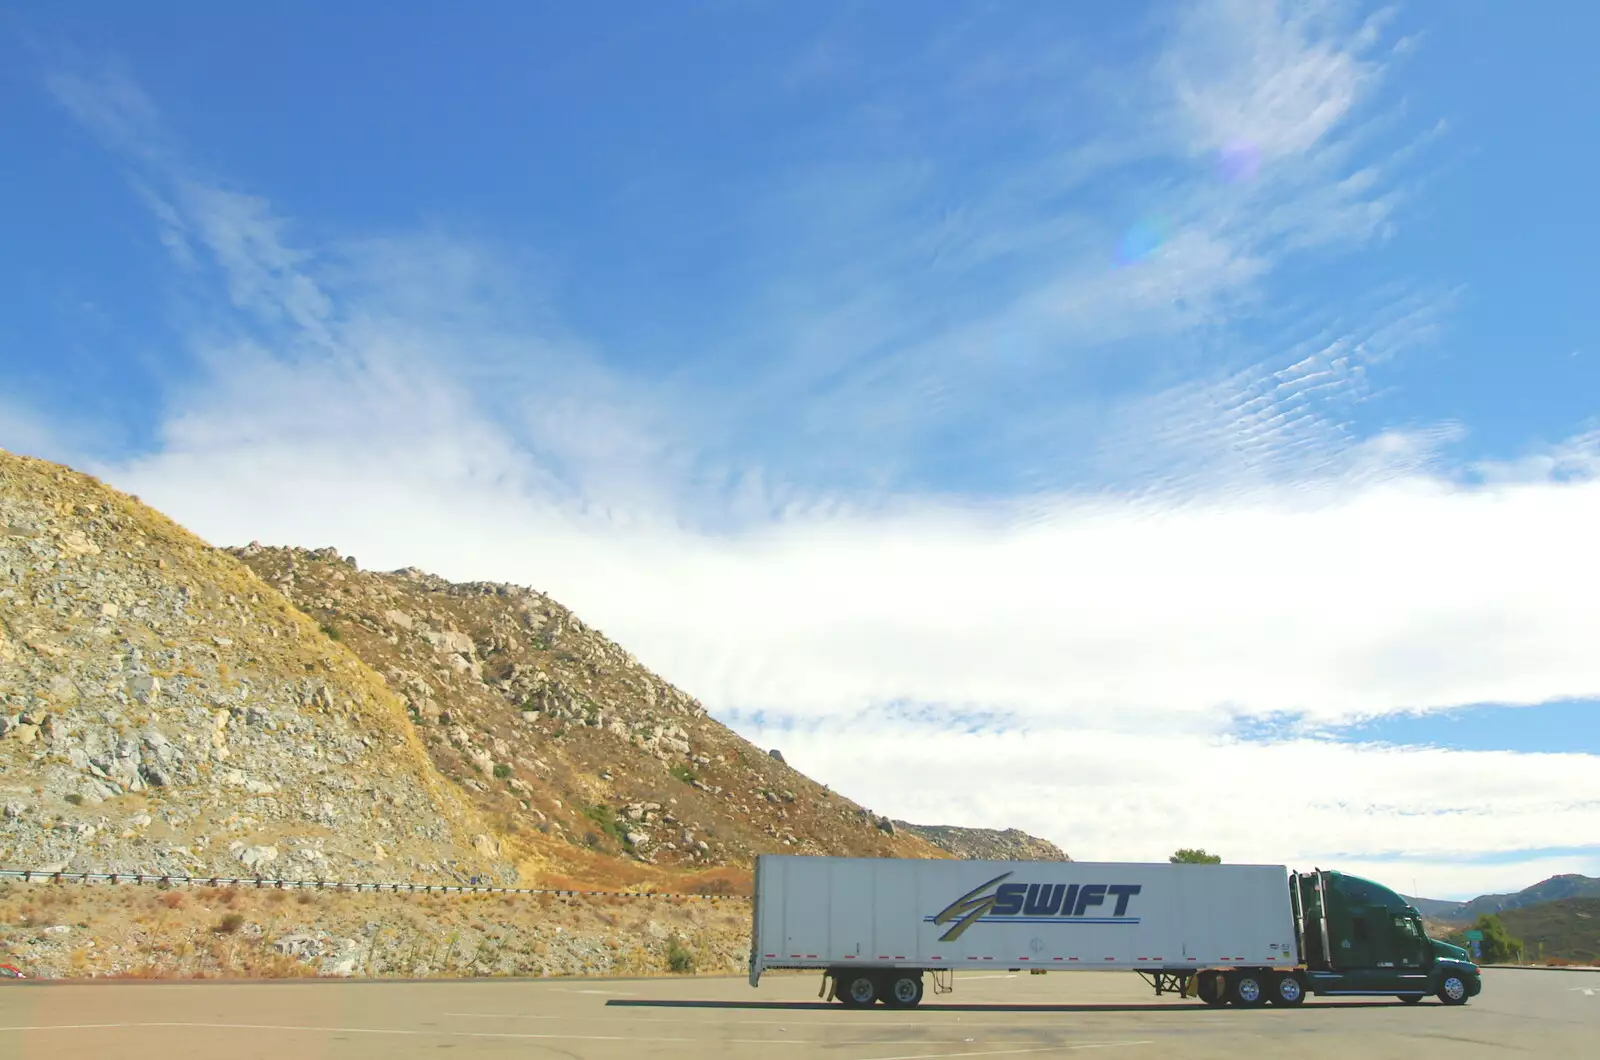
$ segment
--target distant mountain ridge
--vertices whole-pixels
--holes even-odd
[[[1498,913],[1571,898],[1600,898],[1600,879],[1576,874],[1559,874],[1515,893],[1483,895],[1466,902],[1406,897],[1424,917],[1443,922],[1470,922],[1485,914]]]

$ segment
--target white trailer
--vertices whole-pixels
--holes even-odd
[[[1135,970],[1153,977],[1164,973],[1180,981],[1201,968],[1292,967],[1299,961],[1287,869],[1281,866],[928,860],[763,855],[757,859],[750,978],[754,986],[766,969],[816,968],[830,973],[845,1003],[870,1004],[881,991],[887,1003],[909,1005],[921,1000],[921,975],[903,977],[905,986],[884,973],[898,971],[942,973],[958,969]],[[874,974],[850,977],[851,968],[871,969]]]

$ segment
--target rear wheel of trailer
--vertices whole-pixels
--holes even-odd
[[[922,973],[913,971],[891,973],[886,979],[881,992],[883,1001],[886,1006],[894,1008],[909,1008],[917,1006],[922,999],[924,990]]]
[[[1228,1004],[1228,985],[1222,972],[1204,971],[1197,974],[1196,991],[1199,998],[1207,1005],[1219,1007]]]
[[[835,973],[836,995],[842,1006],[849,1008],[859,1008],[872,1006],[879,998],[880,990],[877,977],[863,970]]]

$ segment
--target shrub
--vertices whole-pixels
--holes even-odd
[[[225,914],[211,930],[217,934],[231,934],[239,930],[244,924],[244,916],[237,912]]]
[[[178,909],[184,904],[184,896],[181,892],[175,891],[169,891],[161,896],[160,901],[163,906],[168,909]]]
[[[506,763],[496,763],[493,768],[493,774],[495,778],[502,780],[510,778],[512,774],[512,769],[510,765]]]
[[[602,804],[588,807],[583,811],[584,815],[598,826],[603,833],[620,843],[624,842],[624,829],[622,824],[617,818],[614,812],[609,806]]]
[[[666,953],[667,964],[670,971],[679,974],[689,974],[695,970],[695,960],[693,952],[683,946],[681,942],[677,937],[672,937],[668,943]]]
[[[83,796],[78,793],[74,792],[68,794],[64,797],[67,802],[75,806],[83,804]]]
[[[670,772],[672,776],[686,784],[692,785],[698,777],[688,766],[681,764],[677,764],[671,767]]]

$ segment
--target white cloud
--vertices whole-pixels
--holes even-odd
[[[416,402],[390,404],[397,429],[369,435],[361,398],[322,376],[314,384],[327,420],[289,390],[276,410],[260,380],[241,384],[250,407],[215,403],[191,412],[162,455],[115,476],[214,539],[278,534],[277,540],[337,542],[398,564],[417,562],[457,575],[495,573],[550,588],[673,678],[714,704],[847,719],[872,703],[978,704],[1026,718],[1097,724],[1108,715],[1133,728],[1161,719],[1297,712],[1326,721],[1487,701],[1527,703],[1600,694],[1600,660],[1592,646],[1600,621],[1600,564],[1586,530],[1600,521],[1600,480],[1530,481],[1463,487],[1425,474],[1201,497],[1180,505],[1100,496],[988,507],[911,501],[876,511],[800,512],[736,534],[706,535],[632,511],[633,523],[556,507],[534,487],[538,469],[462,407],[407,419]],[[439,510],[454,546],[412,540],[397,511]]]
[[[758,338],[781,346],[785,320],[807,317],[788,359],[752,357],[735,383],[707,384],[715,364],[670,387],[625,377],[550,320],[507,312],[507,272],[480,249],[442,237],[335,246],[294,234],[263,200],[213,188],[158,149],[144,97],[119,82],[103,101],[76,81],[58,89],[75,112],[139,162],[159,222],[186,266],[203,257],[217,269],[238,319],[194,341],[208,373],[171,401],[159,451],[90,468],[218,543],[334,544],[370,567],[424,566],[451,577],[518,581],[548,590],[724,716],[762,712],[803,726],[780,737],[795,764],[892,813],[1035,829],[1084,857],[1158,857],[1176,845],[1215,845],[1234,859],[1398,852],[1447,897],[1444,872],[1465,852],[1552,845],[1595,832],[1595,758],[1228,743],[1219,736],[1235,716],[1294,711],[1325,721],[1469,703],[1600,695],[1600,562],[1585,532],[1600,521],[1592,439],[1485,472],[1481,485],[1436,470],[1453,425],[1355,438],[1337,413],[1366,392],[1365,369],[1428,331],[1434,307],[1401,291],[1358,326],[1305,325],[1249,357],[1182,373],[1166,346],[1256,300],[1291,244],[1303,248],[1370,237],[1389,208],[1381,172],[1349,179],[1350,144],[1337,138],[1375,79],[1364,36],[1236,4],[1171,47],[1167,109],[1134,151],[1081,166],[1207,149],[1242,129],[1268,146],[1278,167],[1254,190],[1177,189],[1178,235],[1142,272],[1106,272],[1115,232],[1007,195],[1045,188],[1046,158],[965,208],[930,242],[927,226],[882,217],[885,184],[872,182],[823,218],[803,263],[819,275]],[[921,457],[929,434],[965,422],[993,449],[992,467],[1037,462],[1039,490],[1000,501],[879,488]],[[906,280],[905,245],[939,259],[955,292],[968,274],[1006,261],[1017,274],[940,323],[941,291]],[[1095,394],[1096,421],[1071,433],[1063,376],[1111,350],[1138,381],[1121,394]],[[970,711],[1003,731],[952,737],[952,725]],[[1086,466],[1116,490],[1065,488]],[[894,246],[834,272],[831,254]],[[818,473],[850,479],[853,489],[817,487]],[[942,733],[894,708],[925,709]]]
[[[1408,893],[1447,899],[1520,888],[1558,871],[1600,870],[1600,844],[1578,857],[1527,856],[1490,864],[1474,860],[1475,852],[1566,848],[1600,834],[1600,795],[1593,756],[1465,752],[1297,741],[1270,745],[1235,742],[1158,729],[1133,733],[1045,724],[1026,732],[951,735],[931,728],[867,719],[808,731],[754,730],[762,745],[780,747],[791,766],[827,778],[850,778],[850,793],[877,811],[906,819],[978,826],[1014,825],[1057,842],[1078,860],[1162,860],[1178,847],[1202,846],[1228,860],[1336,868],[1366,874]]]
[[[1256,144],[1269,161],[1307,152],[1338,125],[1362,99],[1381,70],[1363,55],[1378,43],[1376,22],[1352,29],[1340,20],[1339,4],[1284,4],[1269,0],[1230,0],[1222,3],[1192,5],[1184,9],[1160,67],[1179,105],[1195,152],[1214,152],[1240,140]]]

